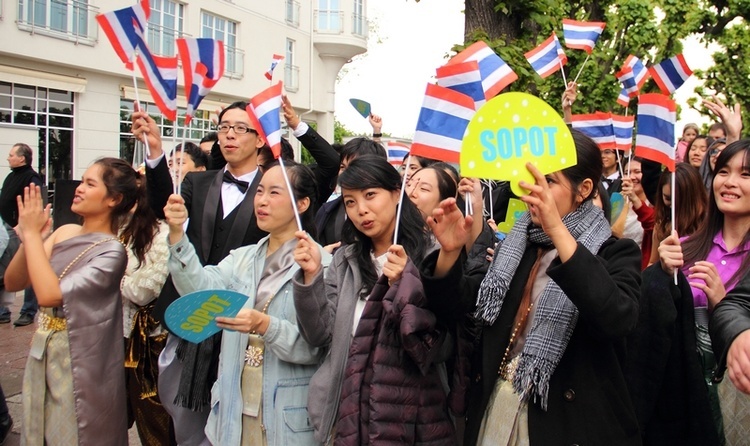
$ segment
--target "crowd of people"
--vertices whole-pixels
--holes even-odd
[[[127,429],[135,425],[143,445],[602,445],[747,445],[750,413],[750,140],[741,138],[741,113],[714,99],[704,103],[721,120],[704,136],[697,124],[686,125],[676,149],[674,173],[652,161],[598,146],[585,134],[571,129],[578,164],[546,175],[527,163],[535,183],[521,181],[526,210],[506,234],[496,231],[512,196],[507,183],[465,178],[449,163],[408,156],[400,170],[393,168],[380,141],[382,119],[369,116],[375,138],[357,137],[336,148],[301,120],[285,97],[282,112],[293,134],[316,160],[311,166],[294,163],[290,143],[283,139],[280,163],[252,124],[241,101],[220,111],[215,132],[197,144],[187,142],[167,151],[153,117],[137,110],[132,116],[132,134],[151,148],[140,170],[115,157],[97,160],[85,171],[70,208],[82,221],[54,229],[39,181],[25,175],[0,236],[0,248],[7,245],[3,293],[31,290],[40,307],[23,382],[23,443],[29,445],[128,444]],[[197,344],[181,338],[164,324],[166,308],[181,296],[206,289],[232,290],[248,297],[234,317],[215,317],[221,331]],[[566,117],[576,97],[576,83],[570,83],[561,103]],[[13,423],[0,405],[0,434]]]

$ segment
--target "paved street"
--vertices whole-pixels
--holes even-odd
[[[0,324],[0,381],[8,403],[10,413],[14,420],[13,432],[4,446],[20,446],[20,433],[22,418],[22,411],[21,394],[24,369],[32,335],[35,330],[35,324],[24,327],[15,327],[11,324]],[[23,293],[18,293],[15,304],[11,307],[13,321],[17,318],[23,299]],[[135,427],[129,431],[130,445],[141,445]]]

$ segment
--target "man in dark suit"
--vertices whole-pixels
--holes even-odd
[[[255,243],[266,234],[257,227],[253,200],[259,180],[257,154],[264,143],[250,123],[245,102],[235,102],[223,110],[219,116],[218,134],[221,153],[228,164],[219,171],[195,172],[187,174],[182,184],[181,192],[189,217],[186,234],[204,265],[217,265],[232,249]],[[166,346],[159,359],[159,397],[173,420],[177,442],[181,445],[207,445],[204,430],[210,407],[210,390],[216,378],[221,333],[199,344],[191,344],[170,334]],[[136,112],[133,116],[132,133],[141,140],[145,134],[149,138],[150,152],[147,162],[146,172],[149,200],[157,214],[163,216],[163,208],[172,190],[172,179],[162,150],[157,125],[146,113]],[[155,319],[161,320],[167,305],[180,296],[169,279],[157,301],[153,315]]]

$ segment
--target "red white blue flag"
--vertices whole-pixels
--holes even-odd
[[[410,152],[410,148],[407,144],[395,141],[388,141],[386,145],[387,154],[389,163],[395,167],[398,167],[402,165],[404,157]]]
[[[612,122],[614,130],[616,147],[617,149],[626,153],[629,153],[632,147],[632,143],[634,122],[634,116],[626,116],[611,114]]]
[[[279,158],[281,154],[281,122],[280,118],[282,101],[282,82],[278,83],[266,89],[257,95],[250,99],[249,103],[246,110],[255,129],[271,148],[275,158]]]
[[[628,96],[630,98],[638,96],[639,92],[639,87],[635,78],[633,70],[628,66],[623,66],[621,70],[615,75],[622,86],[624,91]]]
[[[669,95],[673,93],[684,84],[685,81],[691,76],[693,72],[687,64],[683,55],[681,54],[662,61],[658,64],[651,67],[648,70],[654,80],[664,94]]]
[[[517,79],[518,77],[508,64],[499,56],[483,41],[478,41],[468,47],[449,60],[447,65],[459,64],[465,62],[476,61],[480,72],[485,99],[489,100],[498,94],[505,88]]]
[[[674,148],[675,138],[676,103],[667,96],[656,93],[640,94],[637,115],[638,131],[636,137],[635,155],[664,164],[670,171],[674,171],[675,163],[675,152]]]
[[[133,70],[133,66],[135,61],[135,52],[141,47],[147,51],[143,36],[147,27],[148,20],[150,13],[149,0],[142,0],[134,6],[96,15],[96,19],[121,60],[125,65],[128,70]]]
[[[624,107],[628,107],[630,102],[630,97],[625,89],[622,89],[618,96],[616,100],[617,103]]]
[[[620,71],[621,72],[627,68],[631,69],[638,91],[649,78],[649,73],[648,71],[640,59],[633,55],[630,55],[625,61]]]
[[[466,62],[444,65],[436,70],[437,83],[441,86],[452,89],[471,97],[475,103],[475,109],[478,110],[486,101],[485,93],[483,88],[481,75],[478,64],[475,60]]]
[[[453,163],[459,163],[462,140],[467,127],[475,112],[474,100],[470,97],[451,89],[428,83],[411,148],[411,154]]]
[[[567,62],[567,58],[554,31],[551,36],[538,46],[525,54],[527,60],[540,77],[545,78],[562,68]]]
[[[600,150],[616,148],[615,136],[611,114],[602,112],[596,112],[592,114],[587,114],[573,115],[571,118],[571,124],[572,128],[577,129],[591,138],[599,146]]]
[[[177,93],[178,61],[176,56],[172,57],[164,57],[153,55],[144,46],[144,50],[139,53],[137,63],[155,103],[163,115],[172,121],[176,121],[177,108],[176,99]]]
[[[265,74],[265,76],[268,80],[272,80],[274,70],[280,61],[284,59],[284,56],[276,54],[273,54],[271,65],[269,69]]]
[[[179,56],[182,61],[185,86],[185,94],[187,98],[187,107],[184,125],[188,125],[203,98],[209,93],[211,89],[221,78],[224,72],[224,47],[222,41],[209,38],[180,38],[176,40]]]
[[[596,43],[607,23],[602,22],[584,22],[567,19],[563,19],[563,32],[566,48],[585,50],[589,54],[591,54]]]

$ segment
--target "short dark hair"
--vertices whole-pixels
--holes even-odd
[[[185,143],[184,150],[182,144],[178,144],[175,148],[173,155],[177,152],[183,152],[187,154],[192,160],[196,167],[204,167],[208,168],[208,164],[209,160],[207,154],[201,150],[199,146],[189,141]]]
[[[244,101],[236,101],[225,108],[221,111],[218,117],[218,122],[221,123],[224,115],[228,111],[234,109],[240,109],[246,112],[247,107],[248,103]],[[259,135],[257,129],[250,128],[249,131],[255,134],[255,135]],[[218,141],[218,134],[217,139]]]
[[[601,157],[601,151],[596,143],[589,137],[577,130],[573,129],[571,131],[575,145],[577,154],[577,164],[562,170],[561,174],[569,180],[574,191],[586,179],[591,179],[594,186],[588,196],[584,197],[584,201],[591,199],[597,194],[597,190],[596,185],[600,180],[603,168]]]
[[[16,143],[13,147],[16,151],[16,156],[23,156],[25,160],[26,165],[31,165],[32,161],[32,156],[33,152],[31,148],[28,144],[22,143]]]
[[[199,145],[204,143],[207,142],[217,142],[218,140],[218,133],[216,132],[211,132],[207,134],[200,140]]]
[[[342,162],[346,160],[352,161],[351,160],[360,156],[367,155],[375,155],[387,160],[387,154],[384,147],[379,143],[364,137],[358,137],[351,140],[344,145],[340,153],[340,159]]]
[[[726,127],[723,123],[719,122],[715,122],[710,126],[708,131],[709,133],[716,130],[721,130],[723,133],[725,138],[727,134],[727,130]]]

